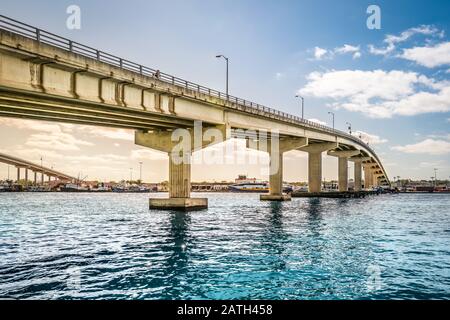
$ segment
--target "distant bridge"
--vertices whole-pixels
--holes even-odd
[[[47,176],[49,181],[53,178],[60,180],[65,180],[69,181],[76,180],[76,178],[70,176],[55,170],[15,157],[0,153],[0,162],[6,164],[11,165],[17,168],[17,181],[21,180],[21,169],[25,170],[24,171],[24,177],[25,181],[29,181],[28,171],[34,172],[34,183],[37,184],[38,182],[38,172],[41,176],[41,183],[45,182],[44,181],[44,175]]]
[[[171,137],[173,129],[183,128],[195,133],[194,123],[201,120],[205,129],[214,128],[228,139],[241,130],[270,131],[279,132],[279,147],[277,152],[269,152],[271,163],[279,163],[278,171],[270,174],[270,195],[262,196],[262,200],[290,200],[282,192],[283,171],[282,162],[284,152],[296,150],[308,153],[308,183],[310,192],[320,192],[322,187],[322,156],[324,152],[338,158],[339,191],[348,192],[348,161],[354,162],[355,191],[362,190],[362,171],[364,167],[364,187],[390,186],[388,176],[378,156],[370,146],[355,136],[249,101],[232,96],[161,72],[73,41],[4,16],[0,16],[0,116],[124,128],[135,130],[135,144],[166,152],[169,156],[169,199],[151,199],[150,206],[155,208],[174,209],[193,209],[207,207],[207,199],[194,199],[190,197],[191,183],[191,163],[174,163],[171,155],[174,147]],[[264,151],[258,140],[244,135],[249,147]],[[200,146],[194,147],[184,155],[190,159],[191,153],[216,143],[202,141]]]

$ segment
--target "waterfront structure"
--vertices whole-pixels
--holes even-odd
[[[0,162],[6,164],[11,165],[17,168],[17,182],[21,181],[21,171],[24,170],[24,178],[26,186],[30,182],[29,177],[29,172],[34,173],[34,179],[33,181],[34,185],[39,183],[44,184],[44,176],[48,177],[48,182],[53,178],[64,181],[71,181],[77,179],[61,172],[33,163],[29,161],[1,153],[0,154]],[[38,181],[38,174],[42,175],[40,181]]]
[[[227,140],[234,137],[247,139],[247,147],[269,153],[271,165],[278,170],[270,173],[270,191],[268,195],[261,195],[261,200],[290,200],[289,196],[283,194],[283,154],[294,149],[309,153],[308,170],[309,192],[321,192],[322,180],[322,152],[339,157],[339,191],[347,191],[348,171],[348,161],[355,162],[355,190],[362,189],[361,174],[364,166],[365,188],[390,184],[387,174],[374,150],[361,140],[347,133],[312,122],[181,79],[75,42],[0,15],[0,116],[13,117],[123,128],[135,130],[135,144],[165,152],[169,155],[169,199],[150,199],[150,207],[160,209],[199,209],[207,207],[207,199],[191,198],[191,157],[194,152],[220,142],[203,139],[208,130],[213,129]],[[201,135],[201,142],[187,141],[190,148],[174,152],[178,142],[173,141],[173,130],[183,128],[193,135]],[[269,137],[267,143],[269,147],[265,149],[257,138],[242,131],[277,131],[276,141]],[[201,121],[203,125],[199,132],[195,132],[195,124]],[[173,160],[180,155],[185,160],[181,164]],[[276,142],[277,148],[271,148]]]

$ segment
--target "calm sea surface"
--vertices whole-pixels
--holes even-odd
[[[360,199],[295,199],[291,202],[279,203],[260,202],[257,194],[194,194],[209,197],[210,209],[200,212],[182,213],[148,211],[148,194],[49,194],[0,194],[0,297],[40,299],[450,299],[450,195],[389,195]]]

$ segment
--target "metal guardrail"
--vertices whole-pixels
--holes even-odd
[[[370,151],[381,166],[381,163],[376,154],[369,145],[360,139],[343,131],[338,130],[271,108],[243,99],[185,80],[133,62],[88,46],[73,41],[2,15],[0,15],[0,29],[6,30],[40,42],[46,44],[102,62],[126,70],[157,79],[166,83],[221,99],[230,102],[231,108],[249,113],[261,115],[314,129],[322,130],[340,137],[344,137],[363,146]]]

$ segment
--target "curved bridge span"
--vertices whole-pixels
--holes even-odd
[[[181,127],[194,132],[194,124],[201,121],[204,129],[213,128],[221,132],[226,139],[237,136],[242,130],[261,131],[276,131],[279,135],[279,151],[269,152],[272,162],[278,162],[280,169],[270,175],[271,192],[267,200],[283,200],[287,199],[282,193],[282,156],[285,151],[297,150],[309,153],[308,175],[310,192],[321,192],[323,151],[339,158],[339,191],[348,191],[348,160],[355,164],[355,190],[390,184],[387,174],[374,150],[355,136],[252,102],[245,100],[163,73],[159,71],[75,42],[4,16],[0,16],[0,116],[64,122],[132,129],[136,130],[136,144],[171,153],[174,146],[170,138],[173,130]],[[155,207],[182,208],[204,207],[206,202],[190,198],[190,163],[179,165],[170,160],[169,173],[170,199],[153,203]],[[244,136],[250,148],[261,149],[252,137]],[[199,148],[193,148],[192,152],[213,144],[203,142]],[[364,168],[364,184],[362,178]]]
[[[34,183],[37,183],[37,173],[41,174],[41,179],[43,183],[45,174],[48,178],[55,178],[59,180],[66,180],[68,181],[77,180],[76,178],[52,169],[15,157],[1,153],[0,154],[0,162],[6,164],[11,165],[17,168],[17,181],[21,180],[21,169],[25,169],[25,174],[24,179],[28,182],[28,171],[32,171],[34,174]]]

